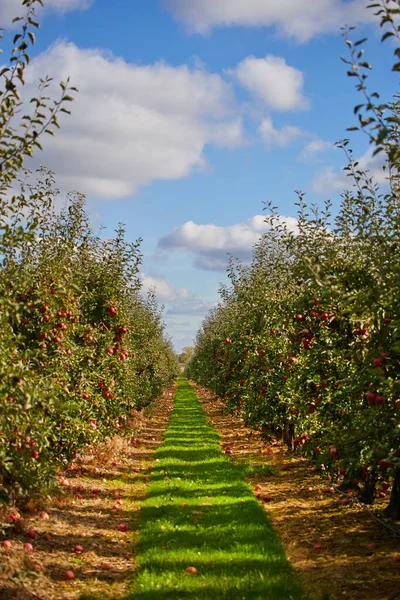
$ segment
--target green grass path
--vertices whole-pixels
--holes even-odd
[[[149,496],[144,503],[141,514],[141,529],[138,557],[139,572],[126,599],[147,600],[180,599],[235,600],[243,599],[286,600],[304,600],[305,596],[296,580],[286,559],[284,551],[265,513],[245,481],[243,469],[232,464],[218,446],[218,435],[208,423],[203,409],[189,383],[181,377],[174,401],[174,407],[163,445],[159,447],[156,456],[160,461],[153,472]],[[198,575],[189,576],[184,571],[189,565],[198,569]]]

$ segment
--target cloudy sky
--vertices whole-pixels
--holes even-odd
[[[226,282],[225,270],[229,254],[248,262],[252,247],[264,230],[263,202],[272,201],[292,227],[296,226],[295,188],[306,192],[310,202],[320,203],[331,197],[336,211],[346,179],[341,170],[346,161],[334,142],[349,135],[345,128],[354,124],[353,106],[361,102],[339,56],[347,53],[340,29],[345,24],[360,26],[354,38],[369,36],[366,54],[373,66],[370,85],[388,99],[397,89],[397,79],[390,72],[392,47],[379,43],[379,31],[365,0],[197,0],[47,0],[40,15],[41,27],[27,76],[27,92],[34,94],[40,78],[47,74],[59,81],[69,76],[78,90],[71,117],[62,118],[62,128],[30,166],[43,164],[55,171],[61,191],[78,190],[86,194],[94,227],[105,226],[105,235],[124,221],[130,239],[142,238],[145,258],[141,274],[144,286],[155,287],[160,302],[165,305],[165,320],[176,349],[191,343],[206,312],[218,302],[218,284]],[[362,165],[383,177],[362,133],[352,135],[352,146]],[[21,0],[0,0],[0,26],[7,26],[20,11]],[[4,40],[9,45],[11,29]]]

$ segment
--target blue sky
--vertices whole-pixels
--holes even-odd
[[[347,183],[341,172],[345,159],[333,142],[348,135],[346,128],[354,123],[353,106],[361,101],[340,57],[348,53],[339,29],[345,24],[360,24],[353,39],[367,35],[366,58],[372,62],[371,88],[389,99],[397,89],[397,78],[390,72],[393,51],[389,43],[380,44],[377,24],[366,7],[368,0],[319,0],[318,4],[305,0],[187,0],[45,0],[45,11],[40,14],[41,26],[27,80],[28,92],[33,92],[39,78],[47,73],[58,81],[69,75],[80,91],[72,107],[72,117],[62,118],[62,129],[29,166],[44,164],[55,171],[62,193],[74,188],[86,194],[94,226],[106,225],[105,235],[121,221],[126,223],[128,239],[143,238],[144,263],[142,269],[143,285],[154,285],[161,304],[165,305],[167,329],[177,350],[191,343],[206,311],[218,301],[219,282],[226,282],[225,269],[228,253],[249,261],[252,245],[263,232],[263,202],[271,200],[295,227],[295,189],[303,189],[311,203],[331,198],[337,211],[340,192]],[[354,133],[351,144],[361,163],[382,179],[379,161],[372,159],[365,136]],[[0,0],[0,23],[7,24],[18,11],[17,0]]]

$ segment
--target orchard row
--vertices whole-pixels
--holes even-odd
[[[131,410],[145,406],[167,386],[176,374],[176,357],[164,336],[161,318],[153,298],[142,299],[138,274],[139,253],[137,245],[127,244],[121,228],[114,239],[103,240],[91,232],[84,210],[82,197],[71,197],[68,208],[58,215],[49,211],[43,202],[41,213],[37,201],[35,229],[29,233],[19,225],[5,225],[0,239],[1,253],[4,258],[0,274],[0,375],[1,387],[0,472],[3,496],[40,489],[50,483],[58,467],[64,466],[88,445],[114,435],[124,428]],[[17,214],[17,204],[14,198],[14,218]]]
[[[14,38],[14,45],[8,64],[0,72],[0,441],[0,501],[12,502],[21,494],[43,493],[56,479],[56,472],[89,446],[121,432],[128,423],[131,412],[146,405],[171,383],[177,372],[176,357],[165,335],[160,313],[153,295],[141,296],[139,270],[140,258],[139,243],[126,242],[124,228],[120,226],[114,237],[99,236],[92,231],[82,194],[70,193],[63,211],[58,209],[61,203],[50,172],[40,168],[36,178],[23,170],[24,160],[41,148],[39,141],[45,133],[53,134],[59,126],[58,115],[70,112],[66,107],[77,90],[62,82],[60,97],[54,101],[48,96],[51,79],[43,78],[40,83],[38,97],[23,105],[24,74],[29,64],[28,48],[35,42],[34,30],[38,27],[34,10],[43,0],[23,0],[20,8],[26,13]]]
[[[347,156],[350,191],[343,192],[340,210],[334,219],[332,215],[329,201],[323,210],[307,206],[303,193],[298,193],[298,220],[295,228],[269,206],[268,230],[254,248],[251,266],[232,263],[229,268],[230,288],[222,288],[222,303],[206,317],[198,336],[195,352],[187,370],[188,376],[210,388],[251,425],[272,436],[281,435],[291,450],[313,461],[326,476],[370,504],[377,495],[388,500],[388,514],[400,519],[400,212],[399,176],[400,152],[398,131],[399,101],[375,105],[376,94],[368,93],[366,81],[370,65],[364,61],[360,47],[366,40],[355,43],[348,39],[350,76],[356,78],[358,89],[368,101],[355,107],[360,129],[364,130],[384,166],[381,187],[353,158],[346,139],[339,144]],[[372,4],[385,31],[383,38],[400,39],[400,31],[387,2]],[[396,62],[392,70],[399,71],[400,63]],[[400,56],[398,43],[394,55]]]

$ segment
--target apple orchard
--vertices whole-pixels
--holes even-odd
[[[363,173],[344,139],[339,145],[347,156],[350,191],[343,192],[340,210],[333,218],[329,202],[321,210],[308,206],[302,193],[298,193],[298,230],[291,232],[273,208],[269,206],[269,229],[254,248],[251,267],[233,262],[229,265],[230,288],[222,288],[222,302],[207,316],[197,337],[194,355],[187,368],[187,376],[212,390],[231,410],[241,415],[249,426],[260,428],[266,437],[281,437],[292,452],[313,461],[326,477],[370,504],[377,495],[387,499],[387,514],[400,519],[400,297],[399,108],[397,98],[384,104],[366,88],[369,65],[362,56],[362,42],[347,40],[349,73],[364,99],[355,109],[357,127],[367,135],[372,146],[385,157],[387,180],[380,188],[367,171]],[[102,239],[91,230],[83,195],[71,193],[66,208],[58,213],[53,206],[58,196],[52,174],[44,169],[28,179],[23,169],[24,159],[38,151],[44,133],[56,134],[59,112],[66,112],[75,92],[68,81],[61,84],[59,97],[54,101],[47,97],[50,80],[42,79],[37,98],[24,107],[22,90],[36,23],[34,9],[42,0],[23,0],[29,14],[19,25],[9,63],[2,71],[0,126],[0,403],[0,499],[11,504],[17,496],[44,492],[74,457],[100,441],[125,430],[131,412],[147,405],[177,377],[177,360],[164,331],[161,315],[153,295],[141,296],[138,271],[141,260],[140,243],[128,243],[122,224],[112,239]],[[400,42],[395,11],[384,1],[375,5],[386,38]],[[395,47],[395,61],[400,55],[400,46]]]

